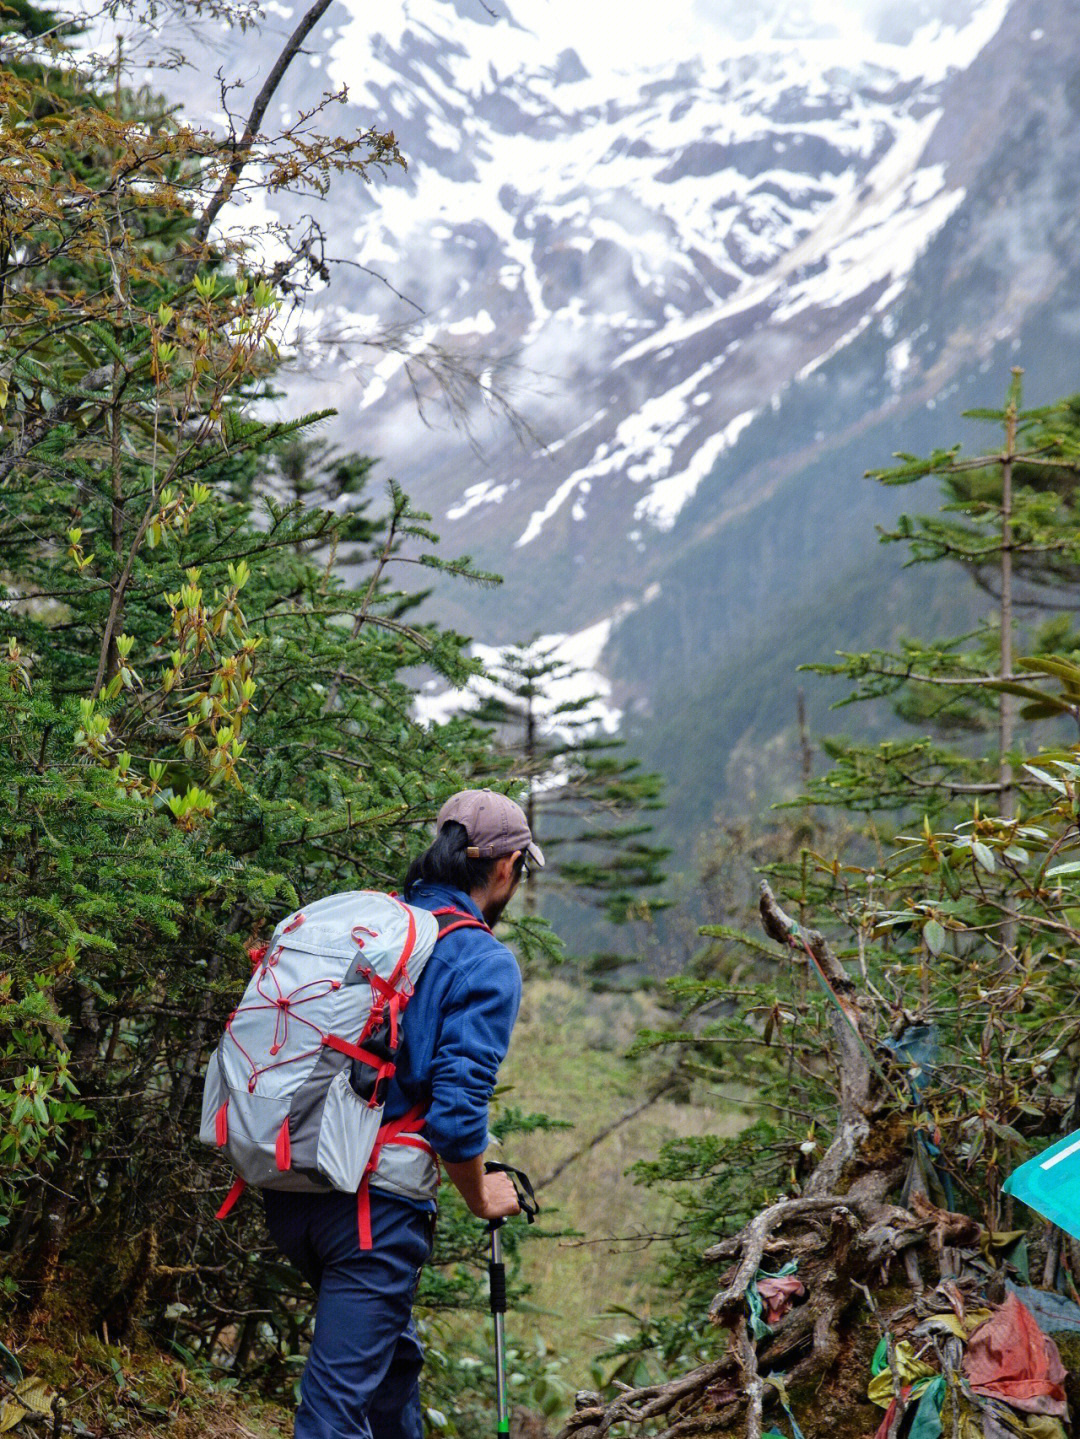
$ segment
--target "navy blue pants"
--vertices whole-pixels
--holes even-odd
[[[410,1314],[421,1269],[431,1251],[434,1216],[372,1189],[370,1199],[373,1248],[363,1252],[359,1247],[356,1196],[344,1193],[302,1194],[266,1190],[264,1195],[269,1232],[276,1245],[316,1290],[318,1297],[313,1340],[301,1383],[301,1401],[295,1421],[295,1439],[424,1439],[418,1381],[424,1355]]]

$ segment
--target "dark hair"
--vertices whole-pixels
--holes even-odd
[[[443,884],[469,894],[486,886],[495,863],[493,858],[471,858],[467,855],[468,837],[465,827],[456,821],[446,821],[431,846],[410,864],[402,887],[406,898],[410,890],[419,883]]]

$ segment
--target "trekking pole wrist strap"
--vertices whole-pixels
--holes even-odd
[[[532,1224],[540,1209],[531,1181],[524,1172],[509,1165],[498,1161],[484,1161],[484,1173],[505,1173],[509,1175],[514,1186],[519,1205],[529,1224]]]

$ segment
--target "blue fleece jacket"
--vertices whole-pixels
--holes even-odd
[[[388,1088],[383,1122],[390,1121],[418,1103],[428,1104],[425,1133],[438,1155],[451,1162],[466,1161],[483,1152],[488,1142],[488,1106],[499,1066],[506,1055],[521,996],[521,975],[513,954],[484,929],[463,928],[439,940],[405,1011],[396,1073]],[[432,911],[450,906],[482,919],[480,910],[467,894],[446,886],[418,884],[405,896],[409,904]]]

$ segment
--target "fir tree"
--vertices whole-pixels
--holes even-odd
[[[551,871],[543,876],[542,892],[601,908],[609,921],[648,920],[667,902],[654,892],[664,884],[663,863],[669,851],[653,841],[650,815],[662,806],[662,778],[644,771],[622,740],[607,730],[602,696],[589,690],[587,679],[575,665],[559,657],[557,643],[536,642],[503,650],[488,672],[494,687],[476,713],[480,721],[494,726],[499,752],[510,774],[525,786],[521,799],[533,834],[544,849]],[[526,881],[527,912],[536,913],[540,892],[536,875]]]
[[[429,728],[413,718],[413,675],[424,665],[459,685],[478,670],[462,637],[416,617],[416,597],[391,581],[406,562],[488,582],[466,560],[441,557],[426,517],[392,484],[381,514],[370,515],[369,460],[333,453],[311,434],[321,415],[269,422],[255,403],[273,386],[281,293],[244,249],[208,245],[199,206],[208,179],[234,184],[238,159],[217,137],[183,126],[163,103],[107,83],[100,89],[58,48],[48,68],[8,67],[0,76],[9,148],[0,179],[0,343],[0,601],[4,622],[0,669],[0,1126],[6,1291],[46,1322],[49,1292],[74,1270],[86,1275],[84,1325],[117,1341],[140,1318],[190,1359],[213,1360],[223,1327],[237,1321],[237,1366],[279,1380],[303,1345],[311,1308],[267,1246],[257,1214],[240,1215],[235,1239],[210,1220],[226,1175],[193,1144],[205,1053],[249,967],[245,950],[304,897],[346,888],[396,887],[441,801],[456,788],[488,778],[486,736],[467,719]],[[327,172],[397,160],[393,140],[308,134],[294,155],[279,141],[280,178],[322,184]],[[252,1308],[271,1309],[264,1326],[247,1324]],[[468,1287],[450,1285],[451,1302],[469,1303]]]

